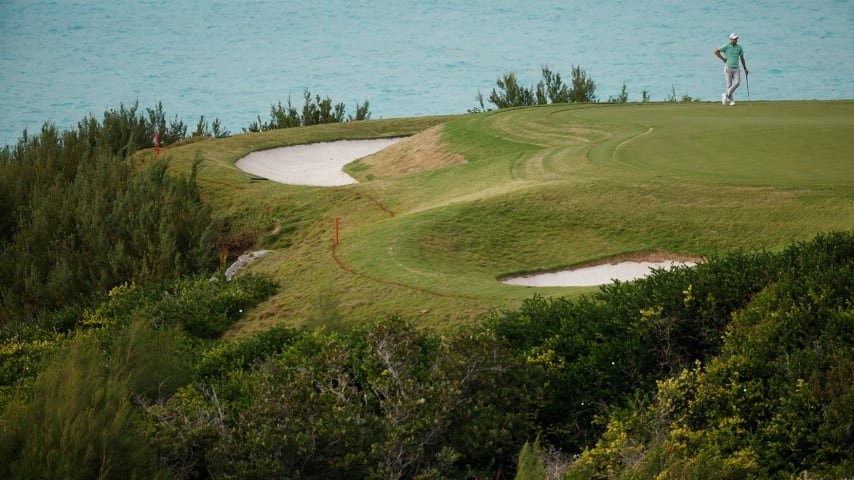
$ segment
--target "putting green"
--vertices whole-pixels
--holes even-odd
[[[850,102],[740,103],[734,107],[724,107],[716,104],[686,105],[681,108],[643,107],[621,109],[617,114],[604,109],[589,109],[573,114],[577,119],[605,124],[615,123],[640,125],[642,133],[635,129],[630,137],[618,137],[619,144],[615,147],[613,141],[603,143],[593,150],[591,157],[593,161],[626,169],[630,172],[672,177],[694,182],[748,185],[799,186],[839,185],[849,187],[854,186],[854,167],[852,161],[854,142],[854,119]]]

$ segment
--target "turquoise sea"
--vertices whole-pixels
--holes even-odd
[[[548,65],[568,80],[573,65],[581,66],[595,82],[600,102],[618,95],[625,81],[630,101],[639,101],[644,89],[655,102],[674,94],[714,101],[723,89],[722,64],[712,54],[733,31],[740,34],[750,72],[750,92],[752,100],[854,99],[854,0],[775,0],[699,2],[688,0],[329,0],[313,1],[271,0],[0,0],[0,145],[15,143],[25,127],[35,133],[45,120],[67,129],[91,112],[100,120],[105,110],[137,101],[143,109],[162,101],[168,117],[178,116],[193,129],[200,115],[219,118],[227,130],[238,133],[259,115],[268,121],[270,105],[290,98],[300,107],[304,89],[347,105],[347,113],[354,113],[356,103],[368,100],[373,118],[462,113],[475,106],[478,92],[488,96],[500,75],[513,70],[524,85],[538,82],[542,65]],[[735,99],[747,100],[744,83]]]

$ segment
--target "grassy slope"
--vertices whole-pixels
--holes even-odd
[[[533,289],[500,284],[495,277],[521,272],[553,270],[619,255],[662,251],[696,256],[712,255],[736,248],[771,250],[824,231],[854,228],[854,170],[849,163],[854,144],[854,102],[755,102],[728,109],[716,104],[566,105],[496,111],[478,115],[373,121],[253,134],[186,145],[167,150],[177,170],[185,172],[196,154],[205,160],[200,180],[216,210],[237,219],[237,227],[259,232],[259,247],[278,249],[252,267],[281,281],[281,293],[248,316],[235,331],[239,335],[279,322],[319,322],[333,317],[350,323],[395,312],[434,326],[471,321],[491,307],[513,306],[536,291],[548,295],[570,295],[589,290],[566,288]],[[406,148],[354,163],[348,170],[363,183],[335,188],[298,187],[253,180],[232,164],[250,150],[314,141],[411,134],[446,121],[439,136],[434,129],[405,141]],[[425,150],[436,158],[464,158],[466,162],[424,162],[433,168],[400,175],[401,156]],[[336,263],[332,250],[335,217],[341,221],[341,242],[334,253],[346,269]]]

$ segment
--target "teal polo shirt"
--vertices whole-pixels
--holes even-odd
[[[739,61],[743,54],[743,50],[741,46],[737,44],[734,45],[730,43],[728,43],[719,49],[722,54],[726,59],[726,66],[733,68],[739,68]]]

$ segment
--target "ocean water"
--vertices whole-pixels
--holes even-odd
[[[674,94],[714,101],[723,89],[722,63],[713,56],[714,49],[725,44],[730,32],[739,32],[749,70],[751,100],[854,99],[854,0],[775,0],[699,2],[682,0],[337,0],[315,1],[269,0],[0,0],[0,145],[14,143],[25,128],[35,133],[46,120],[67,129],[91,112],[100,120],[105,110],[138,101],[142,110],[162,101],[168,117],[180,117],[192,130],[202,114],[208,119],[219,118],[225,128],[236,134],[259,116],[268,121],[271,105],[290,98],[300,107],[304,89],[347,105],[347,114],[355,113],[355,104],[368,100],[372,119],[462,113],[475,106],[478,92],[488,97],[499,77],[512,70],[525,86],[539,82],[541,65],[548,65],[569,81],[572,66],[581,66],[596,83],[596,95],[602,102],[618,95],[625,82],[630,101],[639,101],[644,90],[654,102]],[[744,83],[735,98],[746,100]]]

